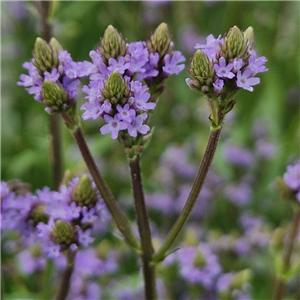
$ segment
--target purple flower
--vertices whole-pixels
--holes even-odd
[[[184,68],[185,67],[184,64],[178,65],[177,64],[181,62],[184,62],[185,60],[184,56],[179,51],[175,51],[171,54],[173,55],[167,54],[164,59],[165,64],[162,69],[163,69],[164,72],[170,75],[175,74],[179,74]]]
[[[113,72],[115,70],[119,72],[117,73],[124,74],[125,70],[129,68],[130,65],[127,61],[126,63],[126,58],[121,56],[121,58],[120,56],[117,62],[116,59],[112,58],[109,59],[109,62],[110,66],[106,69],[110,72]]]
[[[252,50],[248,52],[251,54],[251,55],[249,59],[249,63],[248,67],[251,71],[251,76],[254,76],[255,74],[268,71],[268,70],[264,65],[267,61],[267,60],[264,56],[260,57],[257,58],[257,54],[256,51]]]
[[[50,242],[48,246],[45,249],[45,253],[47,253],[48,258],[55,258],[59,256],[60,254],[60,246],[55,244],[52,242]]]
[[[83,223],[93,223],[97,218],[97,216],[95,214],[95,208],[92,208],[88,210],[88,209],[85,205],[82,209],[82,213],[83,217],[81,221]]]
[[[80,244],[85,247],[86,247],[95,240],[91,236],[90,238],[91,230],[90,228],[85,230],[83,233],[82,229],[78,226],[77,225],[78,240],[79,244]]]
[[[237,86],[244,89],[252,92],[253,91],[253,87],[251,86],[259,84],[260,80],[260,78],[256,77],[251,77],[251,70],[250,68],[246,68],[243,73],[240,71],[238,71],[237,76],[237,83],[236,81]]]
[[[149,58],[149,54],[147,48],[144,48],[145,44],[144,42],[133,42],[135,43],[128,44],[128,51],[130,55],[130,59],[129,61],[130,65],[128,69],[133,73],[139,72],[143,73],[147,70],[143,67],[148,62]]]
[[[216,71],[216,75],[223,78],[227,78],[232,79],[235,75],[234,73],[230,72],[232,69],[234,64],[230,63],[226,66],[226,62],[223,56],[219,60],[219,66],[218,64],[214,64],[214,70]]]
[[[118,112],[117,116],[119,119],[120,120],[130,123],[130,121],[131,123],[133,116],[134,118],[136,113],[134,109],[130,108],[129,104],[128,103],[123,106],[125,107],[121,107],[119,104],[117,107]]]
[[[300,162],[298,162],[294,165],[288,166],[286,171],[283,176],[283,179],[287,186],[294,191],[299,191],[300,189]]]
[[[216,54],[221,50],[221,46],[224,40],[225,39],[221,38],[221,34],[216,40],[212,34],[210,34],[206,39],[206,44],[197,44],[195,45],[195,49],[201,49],[204,54],[206,54],[211,61],[215,61],[216,57]]]
[[[144,85],[137,81],[133,81],[131,84],[131,89],[134,93],[134,96],[129,99],[129,100],[136,108],[137,109],[145,111],[150,109],[154,109],[156,105],[154,102],[148,102],[149,98],[150,100],[150,94],[145,90],[148,90],[148,87]]]
[[[215,92],[218,93],[220,93],[224,85],[224,81],[220,79],[217,79],[213,84]]]
[[[56,68],[55,68],[50,72],[52,73],[46,72],[44,72],[44,78],[45,80],[49,80],[55,82],[57,82],[59,78],[60,74],[58,73]]]
[[[73,220],[71,219],[75,219],[79,218],[81,210],[81,207],[79,206],[74,202],[73,201],[70,205],[69,203],[69,209],[67,211],[67,215],[66,219],[69,221]]]
[[[130,136],[135,137],[137,136],[137,132],[139,132],[143,134],[146,134],[150,129],[151,128],[147,125],[143,125],[142,123],[147,119],[147,114],[145,113],[142,114],[137,116],[138,117],[133,117],[131,122],[128,125],[128,132]]]
[[[240,166],[244,166],[244,167],[248,166],[252,163],[253,159],[253,156],[251,152],[244,148],[235,146],[232,146],[226,145],[223,150],[223,154],[226,160],[227,160],[235,165]]]
[[[100,129],[101,134],[104,135],[110,133],[111,133],[111,137],[112,139],[116,139],[120,130],[124,130],[127,129],[128,125],[128,124],[124,122],[119,120],[117,115],[114,116],[114,118],[108,115],[106,115],[105,114],[104,119],[107,123],[108,124],[103,125]]]

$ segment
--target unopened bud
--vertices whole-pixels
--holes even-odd
[[[173,42],[172,44],[171,38],[168,27],[166,23],[161,23],[156,29],[147,43],[147,47],[150,53],[153,53],[158,52],[160,58],[164,56],[166,54],[171,52],[173,47]]]
[[[115,104],[118,103],[123,104],[128,100],[129,96],[129,88],[128,84],[124,79],[121,74],[118,73],[118,71],[113,71],[110,75],[106,82],[104,83],[104,87],[101,91],[105,99],[109,100],[110,102]]]
[[[198,268],[203,268],[206,264],[206,260],[202,253],[201,252],[197,250],[197,252],[193,262],[193,265]]]
[[[33,204],[27,218],[28,221],[32,222],[32,224],[34,227],[38,225],[39,222],[46,223],[44,224],[48,223],[49,216],[45,214],[46,205],[42,203],[37,203]]]
[[[59,61],[58,57],[61,50],[62,51],[63,49],[61,45],[55,38],[51,38],[50,43],[49,43],[52,49],[52,53],[53,65],[56,66],[58,65]]]
[[[249,269],[245,269],[240,271],[235,274],[232,280],[232,288],[237,290],[242,289],[243,285],[251,280],[252,274],[251,270]]]
[[[297,205],[300,205],[300,204],[296,197],[296,192],[292,190],[289,186],[287,186],[282,177],[278,177],[276,180],[277,182],[277,186],[279,193],[280,198],[283,200],[291,202]]]
[[[96,205],[97,199],[96,192],[94,188],[93,189],[92,184],[90,180],[87,175],[83,175],[80,179],[76,186],[73,188],[71,196],[72,200],[79,206],[84,207],[82,206],[87,206],[88,208],[93,207]]]
[[[49,108],[50,112],[62,112],[66,110],[69,106],[69,98],[68,93],[62,85],[49,80],[45,80],[42,87],[42,91],[41,95],[43,99],[42,101],[44,105],[48,108]]]
[[[120,32],[111,25],[109,25],[105,31],[104,34],[103,38],[101,39],[101,43],[102,47],[98,48],[103,57],[103,61],[107,66],[109,58],[113,58],[117,59],[120,56],[124,56],[126,51],[126,43],[123,38]]]
[[[231,28],[230,29],[224,40],[224,43],[222,47],[222,50],[224,54],[227,61],[231,59],[238,58],[236,59],[242,58],[244,62],[248,59],[249,55],[248,53],[247,55],[248,48],[247,41],[244,37],[244,35],[240,29],[236,26],[235,26]]]
[[[244,39],[248,41],[248,46],[250,50],[254,49],[255,43],[254,36],[254,32],[252,27],[251,26],[249,27],[243,32],[244,38]]]
[[[76,238],[76,231],[74,227],[69,223],[65,221],[59,220],[58,219],[55,223],[52,234],[53,234],[54,242],[58,244],[62,244],[69,245],[73,243],[75,238]]]

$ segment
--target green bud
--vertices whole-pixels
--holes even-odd
[[[243,32],[244,38],[244,39],[248,41],[249,45],[249,49],[254,49],[255,43],[254,36],[254,32],[252,27],[251,26],[249,27]]]
[[[59,52],[64,49],[62,47],[56,39],[52,38],[48,44],[45,40],[44,40],[40,38],[37,38],[35,44],[33,52],[34,61],[34,65],[38,70],[41,75],[46,71],[51,71],[55,67],[57,67],[59,62],[58,57]]]
[[[286,230],[284,228],[280,227],[279,227],[275,229],[271,238],[271,244],[272,248],[276,251],[281,251],[284,247],[284,239],[286,235]]]
[[[62,179],[62,184],[64,185],[68,185],[68,184],[74,177],[72,173],[70,172],[72,171],[66,170]]]
[[[32,222],[32,223],[35,228],[39,222],[48,223],[49,216],[45,214],[46,205],[42,203],[36,203],[34,204],[33,204],[27,218],[27,220]]]
[[[55,38],[51,38],[50,43],[49,43],[52,49],[52,55],[53,61],[53,65],[56,66],[59,64],[59,60],[58,58],[59,52],[63,50],[62,46],[61,45]]]
[[[295,191],[292,190],[287,186],[282,177],[278,177],[276,180],[277,182],[277,186],[279,193],[280,198],[285,201],[288,201],[297,205],[300,205],[299,201],[297,200]]]
[[[194,54],[190,62],[191,67],[188,71],[192,77],[194,79],[190,80],[192,79],[186,81],[190,88],[202,94],[207,94],[211,91],[213,82],[214,73],[213,64],[208,58],[201,50],[197,50]]]
[[[65,221],[57,220],[55,223],[52,234],[53,236],[54,242],[58,244],[64,244],[69,245],[73,243],[75,238],[76,238],[76,231],[74,227],[69,223]]]
[[[249,54],[247,52],[248,50],[247,39],[245,39],[244,35],[240,29],[236,26],[235,26],[231,28],[230,29],[228,33],[224,39],[224,43],[222,47],[222,52],[223,52],[226,59],[228,61],[235,58],[242,58],[244,62],[245,61],[249,58]]]
[[[193,262],[193,265],[198,268],[202,268],[206,265],[206,261],[204,256],[203,255],[200,251],[197,251],[196,255]]]
[[[155,30],[151,37],[150,36],[150,41],[147,42],[147,47],[150,53],[153,53],[158,52],[161,59],[164,55],[171,52],[173,47],[173,42],[172,44],[171,38],[168,27],[166,23],[161,23]]]
[[[73,189],[71,195],[72,200],[79,206],[87,206],[88,208],[93,207],[96,205],[97,199],[96,191],[95,190],[92,186],[92,184],[90,180],[87,175],[83,175],[80,179],[76,186]]]
[[[251,280],[252,274],[251,270],[249,269],[245,269],[240,271],[235,274],[232,280],[232,288],[235,289],[242,289],[243,285]]]
[[[121,74],[118,73],[118,71],[113,71],[110,75],[106,82],[104,83],[104,87],[101,92],[105,99],[109,100],[111,103],[115,104],[120,103],[118,104],[123,104],[128,101],[129,95],[129,86],[127,82],[124,79]]]
[[[66,111],[67,107],[68,109],[70,104],[68,93],[61,84],[53,82],[49,80],[45,80],[42,87],[42,93],[41,93],[43,100],[43,104],[50,109],[50,112],[61,112]]]
[[[103,38],[101,39],[101,43],[102,47],[98,48],[103,57],[103,61],[107,66],[109,58],[113,58],[117,59],[120,56],[124,56],[126,51],[126,43],[123,38],[120,32],[111,25],[109,25],[105,31],[104,34]]]

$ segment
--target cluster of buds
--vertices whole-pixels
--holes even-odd
[[[235,103],[234,97],[238,90],[243,89],[253,92],[253,86],[258,84],[260,79],[254,76],[258,73],[268,71],[264,65],[266,61],[266,57],[257,57],[257,53],[254,49],[254,39],[253,30],[250,26],[246,31],[242,32],[238,27],[234,26],[229,31],[222,39],[220,35],[217,39],[212,35],[208,36],[204,45],[200,44],[195,44],[196,51],[191,59],[189,72],[192,78],[187,78],[186,82],[190,88],[206,96],[209,101],[209,106],[211,109],[211,120],[213,128],[219,128],[222,124],[222,120],[225,114],[229,112],[233,107]]]
[[[57,257],[62,252],[69,249],[74,251],[81,247],[87,247],[94,239],[90,236],[93,225],[96,221],[102,221],[107,220],[108,212],[92,181],[85,174],[80,178],[75,178],[60,187],[60,191],[51,191],[46,187],[42,190],[38,190],[35,194],[27,193],[23,195],[18,195],[14,192],[10,191],[8,185],[4,182],[1,183],[2,220],[2,229],[8,229],[20,232],[21,236],[26,236],[25,241],[39,240],[42,247],[49,257]]]
[[[156,30],[148,43],[142,41],[130,43],[126,43],[121,34],[111,25],[105,30],[103,38],[101,40],[101,46],[95,51],[89,52],[95,69],[91,72],[89,85],[83,87],[83,91],[87,94],[86,98],[88,101],[80,107],[85,110],[82,116],[83,119],[96,119],[101,116],[107,123],[99,129],[102,134],[111,134],[112,139],[122,138],[125,145],[130,148],[136,145],[141,145],[142,141],[141,137],[149,132],[150,128],[147,124],[149,117],[149,112],[155,108],[156,104],[156,99],[153,95],[153,91],[158,94],[157,87],[165,78],[172,74],[178,74],[184,67],[184,65],[177,65],[185,59],[179,51],[172,52],[173,45],[168,30],[167,25],[163,23]],[[146,84],[142,84],[143,80]]]
[[[68,52],[64,50],[57,40],[52,38],[49,43],[40,38],[37,38],[35,44],[33,52],[33,57],[30,62],[25,62],[22,66],[28,70],[29,75],[21,74],[19,83],[17,84],[26,87],[29,93],[34,95],[34,99],[40,102],[46,107],[45,110],[49,113],[60,113],[65,112],[71,108],[75,101],[77,94],[76,88],[80,83],[79,78],[88,75],[92,66],[91,62],[74,62]]]

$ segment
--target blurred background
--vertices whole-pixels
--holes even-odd
[[[299,111],[300,88],[299,83],[299,27],[299,3],[288,1],[113,1],[58,1],[51,20],[55,37],[72,56],[74,61],[90,60],[89,52],[97,47],[106,27],[111,24],[130,42],[149,39],[150,35],[161,22],[167,23],[177,50],[181,51],[186,58],[186,68],[177,76],[171,76],[166,82],[166,87],[151,118],[151,125],[155,127],[154,135],[142,158],[144,184],[149,199],[154,226],[162,236],[167,231],[180,208],[180,200],[176,198],[176,209],[167,222],[157,211],[170,191],[175,191],[171,187],[175,180],[172,176],[178,171],[177,187],[189,186],[204,151],[209,132],[208,111],[204,98],[189,89],[185,83],[188,73],[189,60],[193,53],[195,43],[205,43],[206,36],[212,33],[216,37],[225,33],[236,24],[242,31],[251,25],[254,29],[257,54],[267,57],[268,72],[260,74],[261,82],[252,92],[240,91],[237,96],[237,104],[226,120],[220,143],[206,187],[209,196],[192,221],[203,229],[230,232],[242,213],[250,213],[265,219],[270,228],[281,226],[291,218],[292,211],[290,206],[279,199],[276,187],[276,178],[285,172],[287,165],[295,163],[300,157],[299,140],[300,136]],[[21,64],[31,59],[34,42],[40,34],[39,21],[34,7],[31,2],[3,1],[1,12],[1,63],[2,67],[1,88],[1,180],[5,181],[17,178],[32,185],[32,191],[51,185],[51,165],[49,159],[49,118],[42,105],[33,99],[23,87],[17,86],[20,74],[26,73]],[[89,119],[82,124],[92,151],[111,189],[129,215],[133,216],[130,204],[130,185],[127,163],[121,144],[107,136],[102,136],[99,131],[103,121]],[[68,130],[63,127],[64,166],[76,174],[87,170]],[[271,283],[266,278],[268,260],[264,251],[256,269],[258,275],[253,281],[254,286],[253,299],[265,299]],[[79,107],[84,101],[84,94],[78,97]]]

